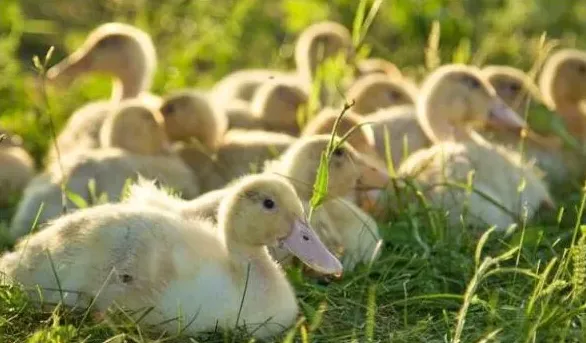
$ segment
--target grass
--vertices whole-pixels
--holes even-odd
[[[50,45],[56,45],[55,59],[64,56],[64,40],[69,48],[78,44],[84,33],[102,21],[115,19],[136,24],[152,33],[159,49],[160,61],[154,89],[158,93],[189,86],[207,87],[232,69],[248,66],[290,68],[294,36],[309,23],[330,17],[353,28],[353,40],[362,55],[370,54],[395,60],[408,75],[418,76],[448,61],[479,63],[506,63],[529,69],[539,54],[544,30],[565,46],[586,47],[586,41],[576,39],[586,34],[586,5],[574,0],[553,7],[545,0],[528,3],[517,1],[465,1],[431,0],[423,2],[405,1],[354,1],[284,0],[280,3],[260,0],[224,1],[106,1],[81,8],[72,1],[48,1],[43,6],[34,1],[5,0],[0,18],[0,105],[0,125],[21,134],[38,163],[49,146],[51,128],[59,129],[73,109],[88,100],[107,96],[108,80],[98,77],[80,81],[65,96],[49,89],[46,99],[34,89],[32,55],[44,56]],[[303,317],[279,341],[290,342],[581,342],[586,340],[584,293],[586,289],[586,240],[582,223],[586,193],[582,188],[555,189],[563,209],[558,213],[544,214],[507,235],[488,230],[482,235],[457,227],[447,227],[442,212],[406,201],[396,208],[390,220],[379,225],[385,242],[381,259],[329,284],[301,277],[299,268],[286,271],[297,290]],[[0,285],[0,342],[208,342],[247,341],[247,334],[235,333],[202,335],[196,338],[165,336],[143,332],[118,309],[101,322],[81,310],[58,307],[40,310],[32,305],[19,287]],[[13,207],[0,210],[0,232],[4,232],[13,211]],[[313,204],[318,207],[322,194],[317,191]],[[315,187],[324,188],[323,171]],[[9,248],[8,241],[0,236],[0,247]]]

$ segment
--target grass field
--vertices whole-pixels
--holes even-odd
[[[81,80],[66,92],[49,90],[47,101],[35,90],[33,56],[44,57],[49,46],[56,46],[52,64],[78,45],[90,29],[103,22],[117,20],[137,25],[151,33],[158,49],[159,64],[153,91],[159,94],[185,87],[207,87],[232,70],[245,67],[291,68],[294,38],[306,25],[324,19],[337,20],[365,37],[358,54],[385,58],[396,63],[407,74],[417,79],[440,64],[454,62],[477,64],[509,64],[529,71],[546,41],[568,47],[586,48],[586,2],[577,0],[554,1],[486,0],[383,0],[372,25],[366,31],[354,23],[360,2],[355,0],[165,0],[106,0],[87,2],[68,0],[2,0],[0,18],[0,125],[23,136],[25,146],[40,164],[50,142],[51,117],[58,131],[74,108],[91,99],[107,98],[110,85],[108,78],[94,77]],[[409,205],[397,209],[390,223],[379,223],[385,241],[381,259],[327,285],[301,277],[298,269],[288,271],[298,291],[303,317],[281,340],[291,342],[586,342],[586,226],[581,226],[586,196],[581,186],[568,184],[556,188],[554,193],[561,207],[558,213],[545,213],[505,235],[488,230],[484,235],[445,225],[441,213]],[[118,313],[99,323],[90,316],[63,308],[44,311],[36,310],[17,287],[1,286],[0,291],[0,342],[157,342],[241,341],[249,339],[239,334],[213,334],[195,338],[154,336],[143,332]],[[0,209],[0,228],[7,226],[13,208]],[[439,23],[435,36],[437,47],[428,43],[435,22]],[[10,248],[2,238],[2,248]]]

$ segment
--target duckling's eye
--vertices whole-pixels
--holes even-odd
[[[344,152],[343,148],[337,148],[333,150],[332,154],[337,157],[339,157],[343,156]]]
[[[175,108],[174,104],[170,103],[166,104],[161,108],[161,113],[165,116],[171,115],[175,112]]]
[[[388,98],[393,101],[395,101],[400,98],[400,94],[398,92],[394,91],[391,91],[386,94],[388,94]]]
[[[586,73],[586,65],[584,64],[579,64],[578,67],[578,72],[580,73],[584,73],[582,74]]]
[[[464,81],[467,85],[469,87],[473,89],[477,89],[480,88],[480,83],[476,78],[470,77],[465,77]]]
[[[263,200],[263,207],[266,209],[273,209],[275,206],[275,204],[273,200],[268,198]]]
[[[516,93],[520,91],[521,90],[521,86],[517,84],[514,83],[509,86],[511,87],[509,87],[512,92]]]

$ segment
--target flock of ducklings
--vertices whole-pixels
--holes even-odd
[[[434,70],[418,85],[406,78],[394,64],[378,58],[355,61],[348,29],[331,21],[310,26],[299,36],[295,51],[296,71],[255,69],[235,71],[208,90],[180,90],[161,97],[149,92],[156,66],[156,50],[148,34],[127,24],[109,23],[96,28],[76,51],[48,71],[47,82],[64,88],[82,75],[95,72],[114,76],[112,99],[88,103],[73,113],[47,156],[45,169],[35,176],[35,165],[16,137],[7,133],[0,149],[0,201],[5,205],[9,195],[22,193],[9,233],[19,243],[0,258],[0,272],[6,274],[5,282],[17,282],[31,289],[30,296],[52,304],[62,301],[67,305],[91,305],[102,312],[114,303],[135,310],[153,307],[141,323],[158,324],[161,330],[175,330],[178,310],[185,316],[187,334],[244,324],[259,339],[278,334],[295,322],[298,311],[295,293],[279,266],[297,258],[318,275],[339,275],[361,263],[369,263],[380,255],[380,235],[375,219],[394,199],[384,195],[401,190],[401,183],[391,189],[388,164],[395,166],[397,180],[411,177],[433,206],[444,209],[450,225],[460,225],[465,213],[469,226],[507,228],[524,215],[529,219],[541,208],[555,208],[548,186],[584,172],[556,136],[534,134],[523,117],[529,101],[540,101],[562,118],[571,134],[582,142],[586,137],[586,116],[579,104],[586,98],[586,52],[566,49],[553,53],[544,64],[537,87],[522,71],[506,66],[475,67],[466,65],[445,65]],[[354,104],[339,120],[337,138],[349,133],[345,142],[330,137],[341,110],[325,106],[302,128],[296,118],[299,107],[307,105],[316,70],[325,59],[341,54],[355,67],[356,79],[346,85],[346,98]],[[326,201],[306,219],[323,151],[330,153]],[[62,184],[90,206],[76,210],[78,203],[67,196],[64,215]],[[446,186],[450,182],[471,182],[474,191]],[[525,140],[525,157],[514,151],[521,141]],[[126,189],[127,179],[138,181]],[[321,100],[331,95],[324,91]]]

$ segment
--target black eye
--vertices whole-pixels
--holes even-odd
[[[304,241],[308,241],[309,240],[309,236],[305,235],[302,236],[302,237]]]
[[[129,283],[133,281],[133,277],[130,275],[126,274],[122,274],[121,276],[120,274],[120,280],[124,283]]]
[[[341,148],[337,148],[333,150],[332,154],[337,157],[339,157],[343,156],[344,152],[345,151]]]
[[[578,72],[581,73],[586,73],[586,65],[584,64],[579,64],[578,67]]]
[[[393,101],[395,101],[400,98],[400,94],[398,92],[394,91],[391,91],[386,94],[388,94],[388,98]]]
[[[511,84],[510,87],[509,87],[512,92],[516,93],[520,91],[521,90],[521,86],[517,84]]]
[[[167,116],[171,115],[175,112],[175,108],[174,104],[170,103],[166,103],[161,109],[161,114],[162,112],[163,116]]]
[[[475,89],[480,88],[480,83],[476,78],[472,77],[465,77],[465,79],[464,80],[468,87]]]
[[[275,205],[274,201],[271,199],[264,199],[263,203],[263,207],[267,209],[273,209]]]

